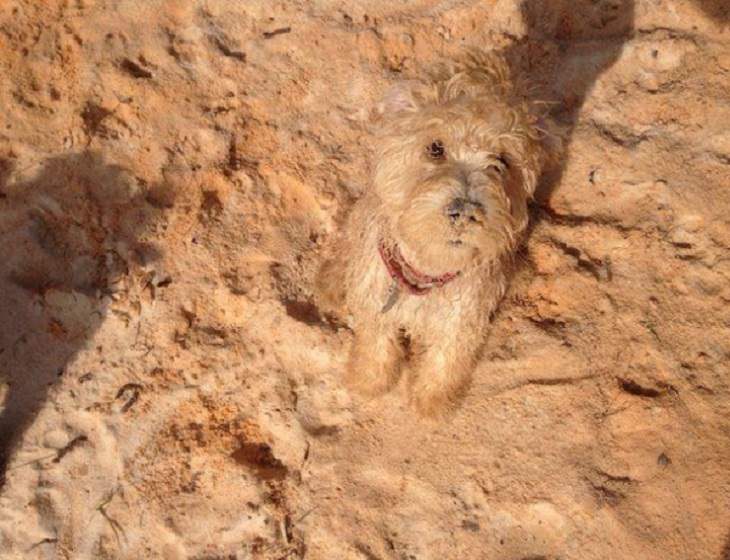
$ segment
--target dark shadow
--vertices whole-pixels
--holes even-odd
[[[613,65],[620,55],[625,43],[634,35],[634,0],[524,0],[521,6],[521,13],[527,28],[526,36],[503,51],[515,75],[527,77],[532,89],[530,95],[533,102],[550,102],[548,115],[559,124],[564,132],[564,145],[568,148],[585,99],[599,76]],[[554,188],[560,181],[564,166],[560,164],[543,177],[536,193],[536,201],[539,206],[545,206]]]
[[[0,487],[4,481],[4,471],[14,447],[45,401],[49,389],[64,372],[69,361],[84,347],[104,319],[112,293],[128,276],[132,267],[158,257],[151,245],[145,244],[144,239],[151,231],[151,225],[161,218],[163,210],[146,200],[146,188],[124,168],[106,163],[98,154],[85,152],[49,158],[31,181],[12,182],[13,159],[0,159],[0,384],[7,384],[6,395],[0,413]]]
[[[730,533],[728,533],[725,539],[724,546],[723,546],[719,560],[730,560]]]
[[[730,22],[730,2],[727,0],[691,0],[693,4],[699,7],[703,12],[714,20],[719,23],[726,23]]]

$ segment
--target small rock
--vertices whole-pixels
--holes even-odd
[[[332,387],[325,381],[321,380],[313,384],[302,388],[298,394],[297,409],[297,416],[300,423],[305,430],[314,435],[333,433],[351,421],[352,414],[349,408],[350,400],[346,391],[341,388]]]
[[[58,429],[54,429],[45,433],[43,437],[43,444],[47,447],[54,449],[61,449],[65,447],[68,443],[70,438],[67,433],[63,430]]]

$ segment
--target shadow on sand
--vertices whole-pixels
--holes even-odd
[[[522,0],[521,13],[527,27],[527,34],[523,39],[505,49],[503,53],[516,74],[529,76],[531,84],[535,86],[532,95],[535,101],[548,100],[555,103],[549,114],[563,128],[565,147],[569,146],[585,100],[596,81],[618,60],[626,43],[635,36],[635,0]],[[730,2],[726,0],[688,0],[716,23],[723,26],[730,22]],[[563,174],[564,166],[560,166],[546,174],[536,192],[536,205],[544,208]]]
[[[699,7],[703,12],[717,23],[722,24],[730,23],[730,3],[726,0],[691,0],[693,4]]]
[[[50,158],[43,163],[34,178],[28,181],[12,182],[13,160],[0,160],[0,394],[6,393],[0,408],[0,487],[4,481],[5,467],[15,446],[42,406],[52,385],[63,375],[70,360],[85,347],[104,319],[114,291],[129,274],[131,266],[157,258],[154,248],[141,240],[152,224],[160,219],[163,210],[146,201],[143,187],[126,169],[107,163],[96,153],[85,152]]]
[[[534,101],[551,101],[549,115],[559,124],[564,134],[564,145],[569,146],[583,103],[597,79],[617,61],[625,44],[634,35],[634,0],[524,0],[521,6],[521,13],[527,28],[526,36],[503,51],[515,74],[529,77]],[[536,193],[536,203],[544,207],[561,178],[565,166],[561,164],[544,175]]]

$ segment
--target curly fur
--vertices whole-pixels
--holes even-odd
[[[421,414],[433,416],[451,409],[467,386],[488,328],[489,319],[507,288],[507,264],[522,238],[528,222],[527,203],[535,191],[537,180],[551,154],[541,122],[522,96],[522,86],[513,80],[503,59],[492,53],[470,51],[461,60],[443,64],[424,82],[405,82],[388,91],[380,105],[381,121],[377,137],[377,150],[371,186],[354,207],[335,246],[333,257],[325,262],[318,277],[320,304],[348,312],[355,336],[346,375],[349,384],[363,393],[375,396],[391,389],[405,369],[410,400]],[[395,284],[379,254],[379,243],[397,246],[410,267],[432,276],[459,273],[453,280],[417,296],[401,289],[391,308],[383,309]],[[409,340],[407,357],[403,337]]]

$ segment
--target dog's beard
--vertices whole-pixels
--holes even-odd
[[[447,215],[446,208],[452,200],[461,194],[457,188],[427,188],[416,194],[396,217],[392,228],[393,242],[399,245],[404,256],[410,264],[428,273],[437,274],[465,270],[477,264],[495,261],[514,246],[515,233],[508,200],[495,186],[471,189],[477,202],[482,205],[483,217],[477,222],[465,221],[456,225]]]

